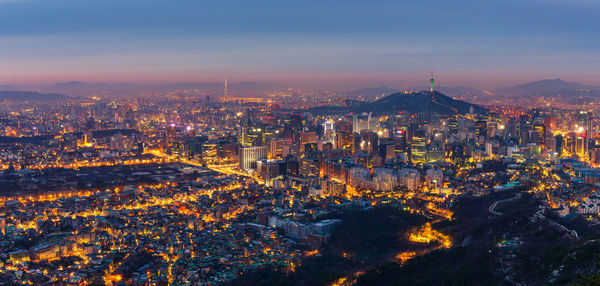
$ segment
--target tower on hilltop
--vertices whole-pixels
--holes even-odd
[[[433,71],[431,71],[430,84],[430,92],[433,93],[434,91],[434,80]]]

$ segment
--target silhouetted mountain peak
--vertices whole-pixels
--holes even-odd
[[[574,90],[584,88],[588,88],[588,86],[584,84],[577,82],[570,82],[557,78],[555,79],[546,79],[522,84],[508,87],[499,88],[494,90],[494,93],[505,95],[514,95],[535,94],[539,94],[551,92],[555,92],[569,90]]]
[[[0,101],[44,101],[61,100],[65,100],[70,98],[66,95],[55,93],[47,93],[47,94],[35,92],[27,91],[0,91]]]
[[[468,113],[471,106],[479,113],[483,113],[488,110],[478,105],[473,104],[460,100],[456,100],[437,91],[422,91],[420,92],[401,92],[392,94],[374,102],[370,103],[366,103],[356,108],[355,112],[366,112],[385,113],[401,111],[418,112],[433,112],[443,114],[461,114]]]

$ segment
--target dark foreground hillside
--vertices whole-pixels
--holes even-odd
[[[548,221],[539,219],[534,216],[537,211],[538,201],[526,193],[518,200],[501,205],[496,209],[505,213],[499,216],[490,214],[488,208],[495,200],[511,197],[512,193],[500,193],[484,198],[465,198],[457,204],[455,208],[457,217],[455,221],[441,223],[435,226],[448,233],[452,234],[459,243],[449,250],[435,251],[408,261],[403,265],[394,262],[385,264],[367,272],[358,279],[356,285],[562,285],[580,282],[579,275],[588,276],[596,270],[596,255],[600,253],[600,243],[577,239],[551,225]]]
[[[518,199],[498,205],[496,209],[502,216],[489,213],[489,206],[498,200],[514,197],[515,192],[499,192],[482,198],[462,197],[454,206],[455,220],[434,223],[433,228],[452,236],[454,243],[453,248],[436,250],[409,260],[403,264],[394,259],[394,255],[404,251],[419,251],[434,245],[420,246],[407,240],[406,234],[411,228],[423,224],[427,219],[388,207],[350,213],[345,216],[343,224],[319,256],[307,258],[295,271],[287,274],[271,269],[246,274],[234,281],[229,285],[329,285],[345,277],[356,285],[563,285],[581,282],[580,276],[588,277],[595,273],[597,257],[600,252],[600,243],[593,240],[598,232],[578,224],[578,231],[587,233],[585,238],[576,238],[553,225],[548,220],[537,215],[539,201],[527,193],[523,193]]]
[[[356,272],[368,269],[387,261],[398,253],[413,247],[403,235],[410,229],[426,222],[425,217],[408,213],[391,207],[378,207],[368,210],[351,212],[342,217],[343,223],[336,231],[329,244],[321,251],[321,255],[308,258],[293,272],[286,274],[276,270],[270,269],[249,273],[233,281],[228,285],[328,285],[340,278]]]

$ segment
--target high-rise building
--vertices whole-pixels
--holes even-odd
[[[421,163],[426,162],[426,154],[427,152],[425,132],[422,130],[415,130],[413,133],[411,145],[411,161],[417,163]]]
[[[85,130],[88,131],[92,131],[96,129],[96,122],[94,118],[94,117],[91,116],[87,118],[85,125]]]
[[[367,152],[367,153],[372,154],[376,153],[378,150],[378,137],[377,133],[367,130],[363,130],[360,134],[361,140],[360,145],[360,149]]]
[[[238,154],[240,149],[238,144],[235,144],[231,143],[224,141],[226,142],[222,142],[218,145],[217,152],[217,156],[222,159],[228,161],[232,162],[236,162],[239,158]]]
[[[245,170],[257,169],[257,161],[267,159],[268,151],[266,146],[256,146],[254,147],[244,147],[240,148],[239,155],[239,165],[240,169]]]
[[[302,153],[305,152],[305,145],[308,144],[317,143],[317,137],[316,132],[303,132],[301,133],[300,134],[300,145],[299,145],[301,154]]]
[[[556,144],[555,139],[552,133],[548,131],[546,131],[545,142],[545,146],[548,151],[556,151]]]
[[[175,138],[177,134],[177,129],[175,124],[170,124],[167,128],[167,130],[166,135],[167,139],[171,140]]]
[[[482,120],[477,120],[475,123],[475,129],[476,135],[478,138],[481,137],[487,137],[487,121],[480,119]]]
[[[336,130],[336,148],[344,150],[352,151],[353,145],[353,138],[352,123],[345,121],[338,121],[335,126]]]
[[[563,138],[563,136],[559,134],[559,135],[554,136],[554,145],[555,149],[553,150],[556,152],[560,155],[562,155],[563,147],[564,143]]]
[[[378,148],[378,153],[380,157],[384,160],[393,158],[396,156],[395,151],[395,145],[392,141],[388,141],[380,144]]]
[[[518,122],[515,120],[509,119],[506,123],[504,135],[508,138],[517,138],[519,134],[519,129]]]
[[[459,130],[459,128],[458,121],[455,119],[457,118],[451,118],[447,121],[449,133],[452,134],[458,134]]]
[[[243,126],[242,129],[242,140],[241,142],[243,146],[261,146],[265,144],[265,140],[264,127],[257,125],[253,125],[255,126]]]
[[[582,136],[577,136],[575,140],[575,153],[581,158],[587,158],[587,140]]]
[[[535,123],[533,129],[537,142],[533,142],[531,143],[536,143],[541,146],[544,146],[546,141],[546,125],[540,122],[539,123]]]
[[[283,158],[289,154],[290,154],[290,148],[291,140],[285,139],[278,139],[274,140],[271,140],[269,143],[268,158],[270,159],[279,158]]]
[[[362,150],[361,145],[361,137],[359,133],[353,133],[352,136],[352,145],[351,152],[354,153],[360,152]]]
[[[591,146],[589,150],[590,162],[594,164],[599,164],[600,162],[600,146]]]
[[[557,130],[558,124],[557,118],[552,116],[549,116],[544,119],[544,124],[546,128],[546,130],[555,131]]]
[[[525,116],[521,116],[519,123],[519,142],[521,145],[525,145],[529,143],[530,143],[530,139],[531,123],[527,117]]]
[[[589,111],[580,111],[579,114],[581,126],[583,126],[585,130],[585,137],[588,138],[592,138],[593,136],[593,123],[592,112],[591,110]]]
[[[335,140],[335,135],[334,122],[330,121],[326,121],[323,125],[323,140],[328,142],[332,142],[332,144]]]
[[[571,133],[572,134],[568,134],[564,140],[564,150],[568,152],[569,153],[574,154],[575,152],[575,145],[576,139],[575,141],[575,136]]]
[[[195,137],[193,138],[188,138],[184,143],[184,153],[187,158],[192,158],[200,156],[202,156],[203,148],[203,146],[206,140],[206,138],[202,137]]]
[[[353,132],[355,133],[359,133],[363,130],[366,130],[371,128],[371,113],[365,113],[361,114],[357,114],[353,115]]]
[[[304,176],[319,176],[319,162],[317,159],[311,158],[303,158],[299,159],[299,173]]]

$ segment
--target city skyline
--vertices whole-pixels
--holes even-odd
[[[600,285],[600,52],[599,0],[433,0],[411,1],[270,0],[172,1],[146,0],[0,0],[0,285],[160,286],[269,285],[313,286],[438,285]]]
[[[105,1],[91,5],[74,1],[13,0],[0,2],[0,59],[3,64],[0,70],[0,84],[37,87],[67,81],[156,83],[221,81],[226,77],[233,81],[275,82],[299,87],[354,88],[385,85],[395,87],[422,85],[424,78],[433,68],[445,86],[469,86],[477,88],[493,88],[549,78],[561,78],[568,81],[578,81],[591,85],[600,85],[598,70],[600,60],[594,54],[600,41],[596,34],[600,24],[593,21],[600,5],[592,1],[489,1],[482,3],[476,1],[405,3],[382,1],[368,3],[354,2],[324,2],[282,3],[275,1],[259,1],[251,4],[235,1],[213,3],[184,1],[175,4],[156,1]]]

